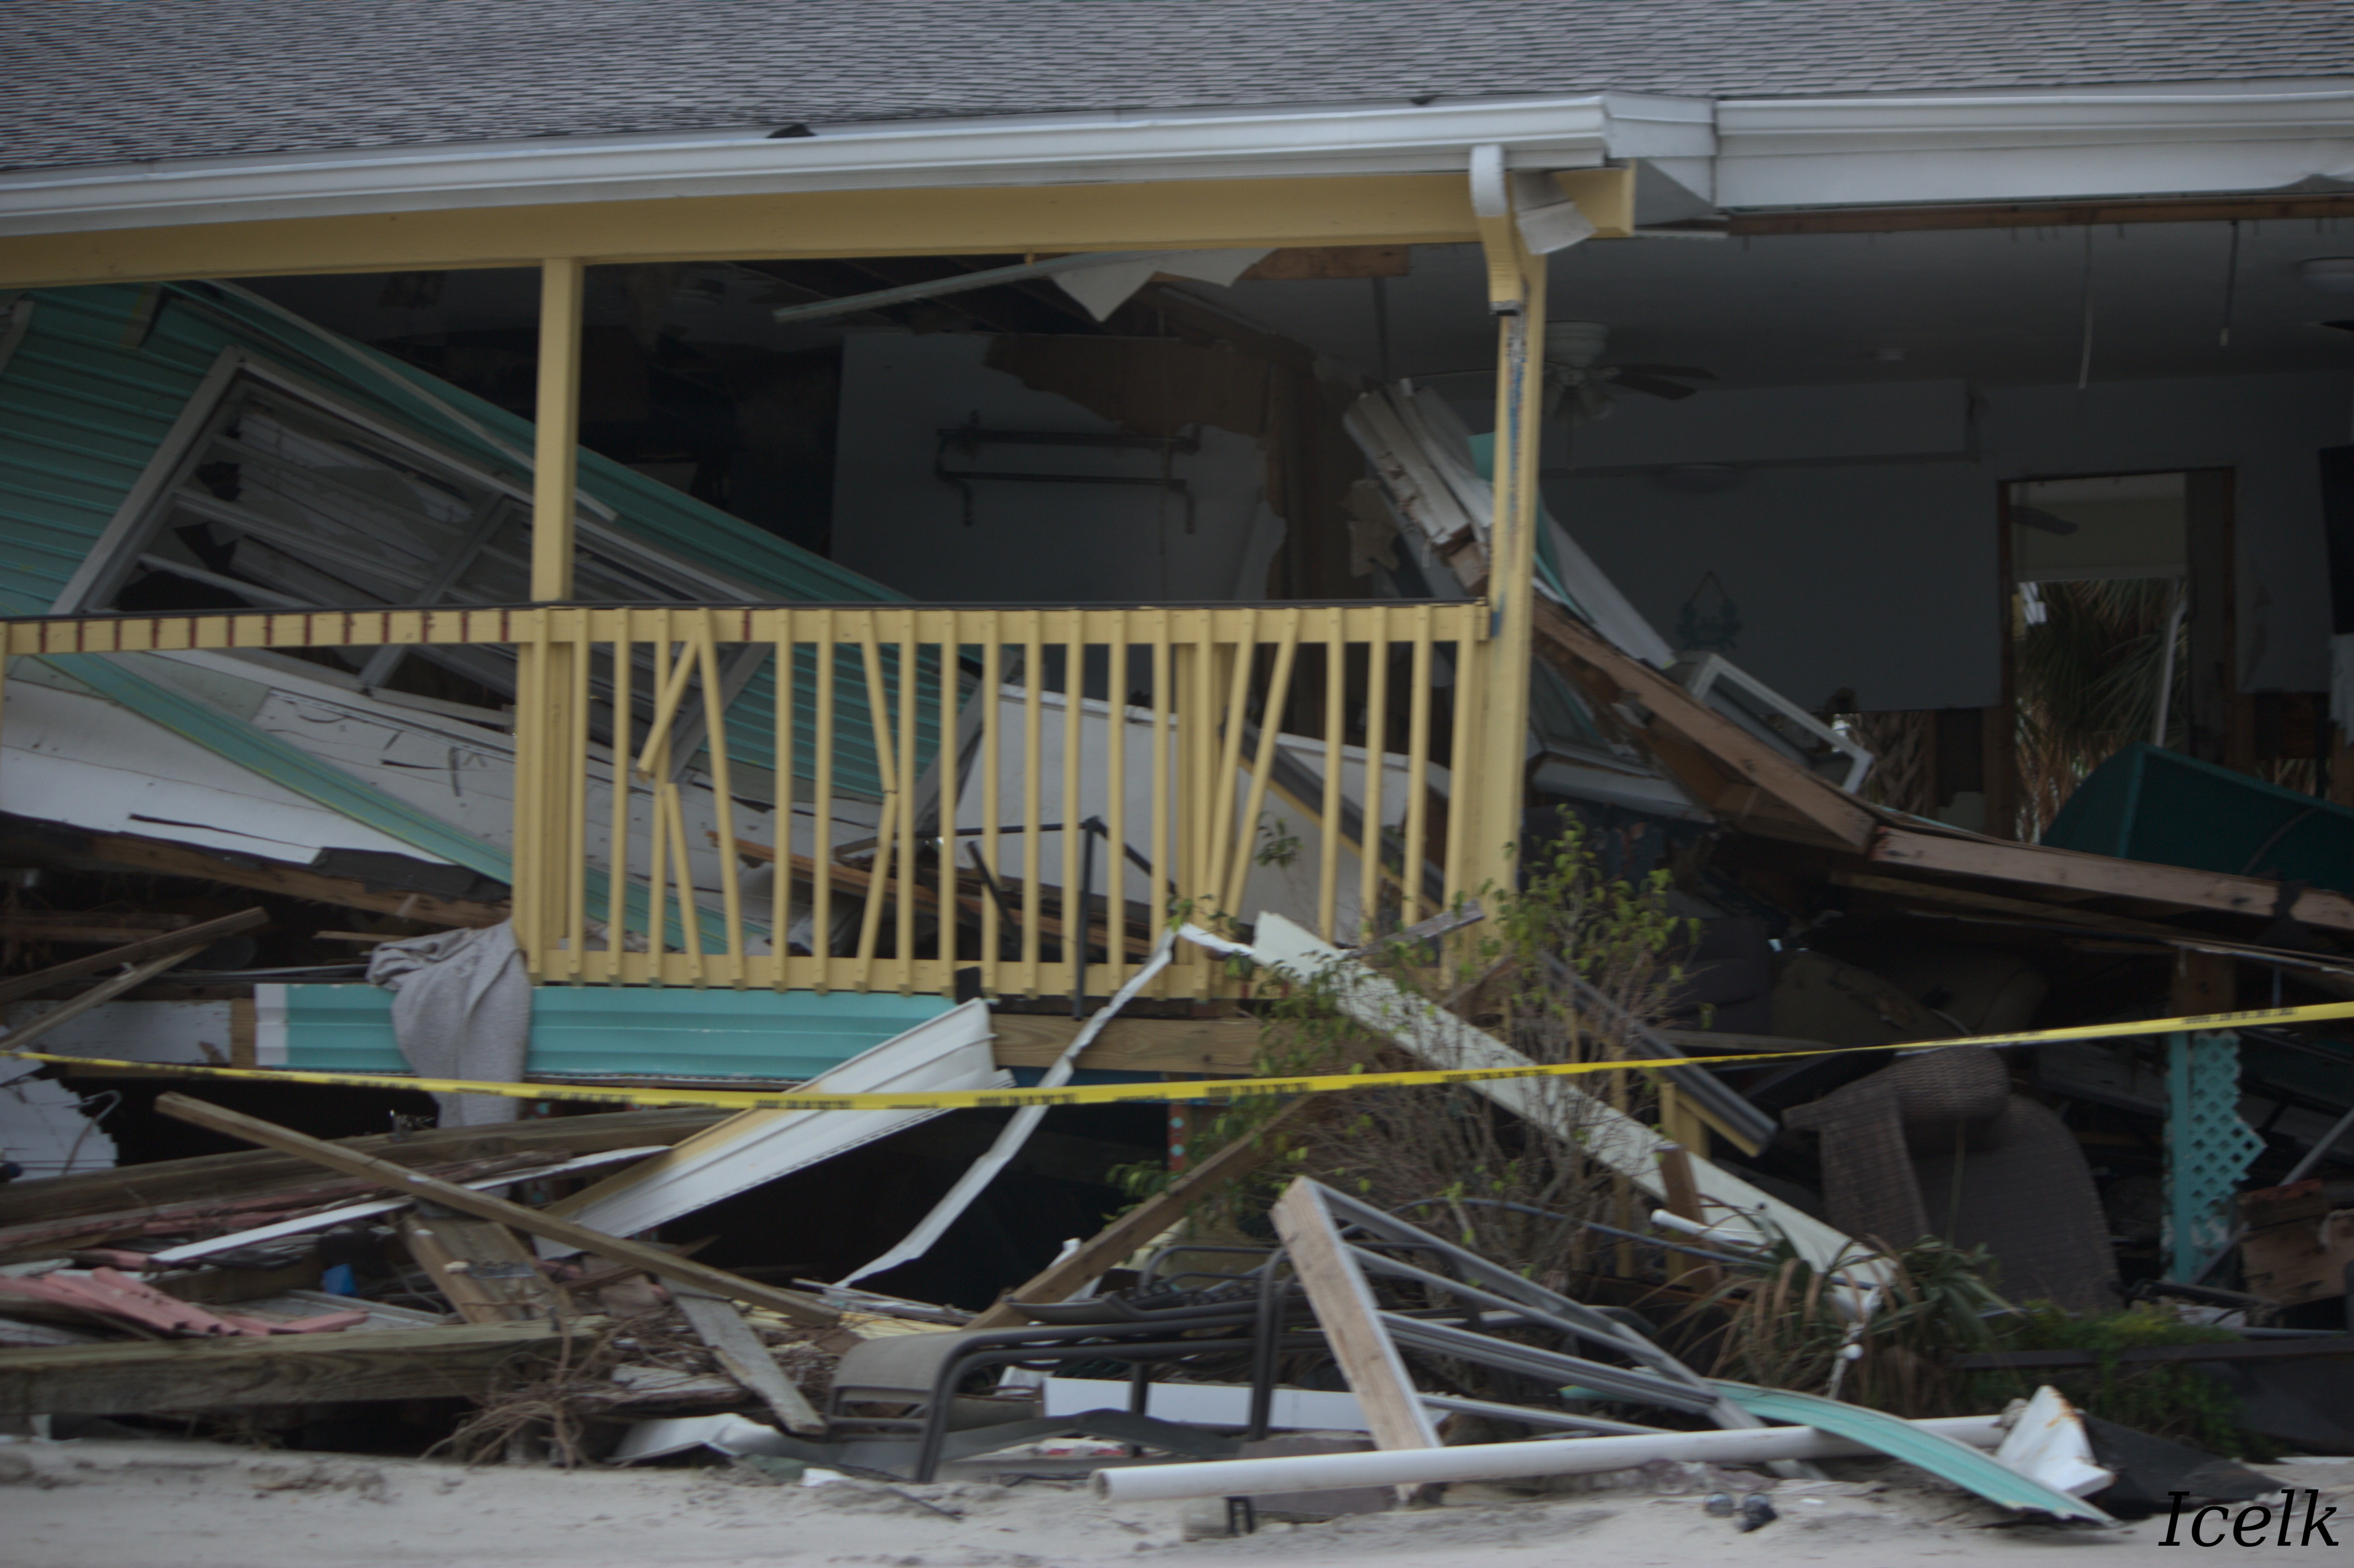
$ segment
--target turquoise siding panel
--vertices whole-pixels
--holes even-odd
[[[533,1027],[526,1070],[536,1075],[808,1079],[948,1011],[955,1004],[939,997],[651,988],[535,987]],[[301,1070],[364,1073],[407,1073],[391,1028],[389,991],[368,984],[321,984],[287,987],[287,1066]]]

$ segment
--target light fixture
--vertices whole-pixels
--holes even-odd
[[[2310,258],[2298,265],[2298,276],[2306,286],[2318,291],[2333,293],[2354,293],[2354,256]]]

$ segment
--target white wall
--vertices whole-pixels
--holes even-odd
[[[1119,428],[1071,399],[1034,390],[984,364],[991,339],[983,334],[865,334],[845,339],[833,510],[833,556],[843,564],[925,601],[1189,601],[1265,598],[1266,571],[1282,537],[1282,524],[1260,501],[1263,461],[1257,440],[1211,427],[1200,429],[1201,450],[1176,458],[1174,471],[1193,493],[1194,532],[1186,533],[1182,500],[1161,488],[1003,482],[977,484],[973,526],[964,525],[962,496],[933,472],[939,431],[977,418],[985,429],[1113,434]],[[991,444],[947,451],[949,468],[1158,476],[1158,452]]]
[[[2354,377],[2340,373],[2101,383],[2080,394],[2073,387],[1993,388],[1975,397],[1972,455],[1960,461],[1748,468],[1735,488],[1704,495],[1675,492],[1649,474],[1547,472],[1546,494],[1557,515],[1670,642],[1680,609],[1712,570],[1738,606],[1744,627],[1730,657],[1793,699],[1812,705],[1848,687],[1865,709],[1985,705],[1996,700],[1999,681],[1998,499],[2002,482],[2029,477],[2214,467],[2235,469],[2239,663],[2243,690],[2319,690],[2328,686],[2327,578],[2314,451],[2349,440]]]

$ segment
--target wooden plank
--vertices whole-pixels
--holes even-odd
[[[1696,699],[1669,677],[1618,651],[1581,622],[1549,603],[1539,602],[1535,617],[1535,650],[1607,709],[1631,699],[1649,715],[1643,734],[1658,757],[1710,810],[1763,833],[1861,850],[1871,844],[1881,820],[1871,809],[1801,767]],[[1715,779],[1700,772],[1700,758],[1714,767]]]
[[[1080,1070],[1210,1073],[1242,1076],[1256,1070],[1261,1023],[1253,1015],[1212,1019],[1115,1019],[1077,1059]],[[994,1058],[1001,1066],[1046,1066],[1058,1059],[1083,1022],[1066,1017],[999,1012],[991,1016]]]
[[[257,1405],[482,1396],[502,1366],[518,1355],[546,1351],[557,1343],[563,1330],[547,1323],[520,1323],[226,1340],[119,1343],[0,1350],[0,1415],[141,1414]]]
[[[420,892],[373,889],[355,879],[331,876],[284,864],[217,855],[184,845],[123,834],[91,834],[86,842],[89,856],[113,865],[223,884],[446,926],[475,927],[497,925],[509,916],[506,905],[442,898]]]
[[[1277,1151],[1270,1135],[1299,1111],[1300,1101],[1273,1116],[1252,1134],[1230,1142],[1156,1194],[1118,1217],[1077,1248],[1009,1293],[1010,1300],[1046,1303],[1063,1300],[1086,1282],[1119,1265],[1139,1247],[1182,1220],[1191,1205],[1264,1165]],[[971,1319],[968,1327],[975,1330],[1020,1326],[1030,1319],[1002,1301]]]
[[[2197,935],[2162,923],[2082,908],[2059,897],[2044,900],[2001,895],[1931,881],[1872,874],[1834,866],[1823,874],[1832,884],[1866,893],[1960,908],[2080,925],[2089,929],[2181,940]]]
[[[323,1203],[373,1188],[374,1181],[339,1182],[321,1189],[315,1162],[270,1150],[253,1150],[117,1168],[0,1186],[0,1225],[42,1224],[172,1205],[175,1212],[186,1204],[263,1194]],[[448,1166],[514,1156],[567,1156],[682,1141],[736,1113],[702,1107],[548,1118],[478,1127],[431,1128],[338,1140],[338,1145],[404,1166]]]
[[[155,957],[109,978],[43,1014],[0,1035],[0,1049],[14,1051],[26,1049],[42,1035],[101,1006],[118,996],[142,985],[192,957],[194,948]]]
[[[1302,281],[1351,278],[1392,278],[1410,275],[1411,249],[1405,246],[1337,246],[1278,249],[1241,274],[1240,281]]]
[[[508,1228],[490,1221],[461,1215],[424,1216],[412,1212],[399,1216],[397,1229],[414,1260],[425,1269],[459,1315],[469,1323],[511,1322],[555,1317],[559,1310],[557,1291],[539,1268],[535,1254]]]
[[[689,1287],[674,1286],[671,1291],[673,1299],[728,1373],[748,1391],[761,1398],[787,1431],[813,1436],[824,1433],[827,1423],[776,1362],[761,1340],[731,1303]]]
[[[126,966],[138,966],[164,957],[178,959],[220,939],[269,923],[267,912],[256,907],[180,930],[147,938],[0,982],[0,1006],[68,980]]]
[[[828,1326],[839,1320],[839,1312],[809,1296],[764,1285],[646,1245],[607,1234],[526,1206],[423,1175],[388,1161],[175,1093],[157,1100],[156,1110],[190,1123],[304,1158],[349,1175],[376,1177],[387,1186],[459,1212],[495,1221],[582,1251],[640,1267],[659,1277],[698,1286],[727,1298],[769,1308],[798,1322]]]
[[[93,918],[73,923],[19,918],[0,918],[0,940],[61,943],[69,945],[100,944],[110,946],[134,943],[154,935],[159,927],[152,925],[101,924]]]
[[[1437,1448],[1440,1442],[1396,1348],[1382,1320],[1366,1279],[1343,1244],[1315,1182],[1302,1176],[1292,1182],[1270,1211],[1273,1223],[1379,1449]]]
[[[1875,863],[2103,896],[2127,898],[2269,920],[2281,898],[2282,885],[2274,882],[2023,844],[1883,828],[1870,847],[1869,858]],[[2306,889],[2298,894],[2287,912],[2300,922],[2334,930],[2354,931],[2354,899],[2327,890]]]

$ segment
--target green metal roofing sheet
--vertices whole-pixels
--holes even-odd
[[[224,348],[233,345],[289,369],[494,475],[527,484],[531,423],[385,355],[336,337],[232,286],[193,283],[37,291],[27,329],[0,370],[0,615],[46,614],[120,509]],[[580,493],[610,509],[621,534],[743,586],[756,601],[881,604],[900,595],[596,453],[581,452]],[[505,879],[507,855],[252,727],[211,712],[139,675],[127,661],[93,657],[58,662],[94,690],[238,762],[437,856]],[[853,659],[837,674],[836,786],[845,794],[879,794],[863,668]],[[732,758],[751,767],[771,767],[776,694],[773,660],[739,694],[726,715]],[[804,656],[797,716],[796,773],[812,777],[815,664]],[[928,759],[937,738],[937,674],[928,657],[917,679],[919,747]],[[886,650],[885,683],[896,709],[897,652]]]

